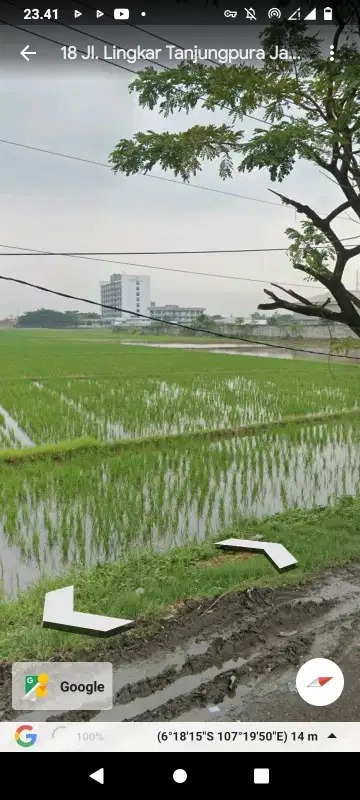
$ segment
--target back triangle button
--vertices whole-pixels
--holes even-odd
[[[104,784],[104,770],[103,768],[96,771],[88,776],[92,779],[101,784]]]

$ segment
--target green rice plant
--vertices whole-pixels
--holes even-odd
[[[90,436],[103,441],[164,433],[191,432],[280,420],[286,416],[341,411],[358,405],[359,368],[334,364],[330,373],[327,364],[308,361],[284,361],[241,356],[227,356],[197,352],[154,350],[138,347],[114,346],[101,336],[88,340],[76,335],[29,332],[8,332],[0,341],[0,356],[6,367],[0,379],[0,403],[37,445]],[[86,377],[79,381],[78,374]]]
[[[0,544],[8,591],[15,585],[13,550],[19,547],[34,576],[60,573],[73,564],[88,565],[104,561],[116,561],[134,550],[166,550],[176,545],[216,535],[227,525],[236,526],[236,521],[244,516],[260,516],[290,508],[323,504],[345,494],[355,494],[358,490],[360,467],[360,429],[349,420],[322,426],[302,427],[294,438],[294,431],[268,432],[256,437],[209,442],[199,440],[196,445],[156,450],[145,445],[135,451],[127,450],[105,458],[101,454],[90,459],[80,455],[69,462],[24,462],[20,472],[0,465]],[[327,470],[320,469],[324,458]]]

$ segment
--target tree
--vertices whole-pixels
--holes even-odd
[[[333,228],[340,214],[351,212],[360,222],[360,53],[360,13],[357,0],[343,0],[335,11],[336,27],[333,39],[334,61],[329,61],[328,48],[324,54],[321,40],[302,22],[272,22],[261,35],[260,56],[263,60],[263,67],[224,65],[214,67],[201,63],[186,63],[162,73],[150,67],[141,72],[130,88],[138,92],[140,106],[158,110],[165,116],[183,110],[188,113],[199,104],[208,111],[229,111],[229,124],[196,125],[181,133],[139,132],[131,140],[121,139],[109,157],[113,171],[127,174],[148,173],[156,164],[165,170],[170,169],[185,181],[199,172],[203,161],[219,160],[219,175],[224,179],[231,178],[235,170],[243,173],[261,169],[268,170],[271,182],[281,183],[292,171],[297,160],[306,160],[322,170],[341,191],[343,199],[329,214],[323,216],[311,206],[273,190],[285,205],[289,205],[305,218],[299,229],[288,228],[286,232],[290,241],[288,252],[293,267],[305,274],[308,280],[319,281],[333,296],[340,311],[327,309],[328,301],[321,305],[315,304],[296,292],[273,283],[273,287],[289,296],[284,299],[270,289],[264,289],[271,301],[257,306],[261,310],[281,309],[348,325],[360,338],[360,300],[343,285],[344,270],[350,260],[360,254],[360,244],[346,247]],[[245,142],[244,133],[238,126],[246,116],[252,116],[255,111],[262,114],[260,124]],[[273,59],[275,45],[278,49],[279,60]]]
[[[279,311],[275,311],[273,314],[267,317],[267,324],[270,325],[277,325],[279,320],[280,313]]]
[[[253,312],[250,316],[250,318],[253,324],[256,325],[258,324],[260,320],[266,319],[266,315],[265,314],[261,314],[257,311],[258,312]]]
[[[267,318],[267,323],[271,325],[283,326],[284,325],[292,325],[296,322],[293,314],[281,314],[280,311],[275,311],[272,315]]]
[[[216,319],[203,313],[197,316],[192,320],[191,324],[198,327],[199,326],[204,329],[214,329],[216,326]]]
[[[38,309],[37,311],[31,312],[27,312],[19,317],[17,323],[16,322],[17,327],[34,328],[72,328],[77,327],[79,323],[75,313],[69,311],[64,313],[48,309]]]
[[[236,326],[241,327],[244,325],[245,319],[242,317],[237,317],[235,320],[235,322]]]

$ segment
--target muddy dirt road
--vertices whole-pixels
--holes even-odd
[[[322,581],[299,589],[257,589],[226,595],[216,600],[193,600],[185,602],[174,617],[165,621],[161,630],[147,641],[132,643],[113,653],[115,698],[112,710],[95,714],[88,712],[69,712],[59,716],[37,713],[27,714],[26,721],[60,720],[137,721],[357,721],[360,717],[360,564],[326,572]],[[315,657],[331,658],[344,672],[345,686],[342,696],[333,705],[323,708],[309,706],[297,694],[295,684],[297,671],[304,662]],[[23,718],[11,710],[11,686],[9,676],[4,680],[0,694],[1,719]]]

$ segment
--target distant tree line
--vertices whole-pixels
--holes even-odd
[[[101,319],[100,315],[91,312],[85,313],[77,311],[71,311],[61,312],[50,309],[42,308],[32,312],[27,312],[19,317],[15,327],[26,328],[74,328],[92,321],[98,321]]]

